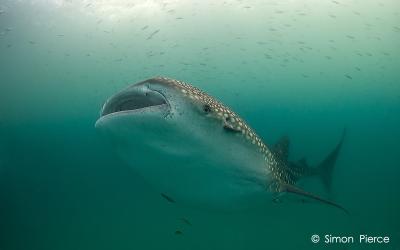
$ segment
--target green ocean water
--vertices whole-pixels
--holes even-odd
[[[256,1],[112,0],[87,1],[69,0],[0,0],[0,250],[124,249],[400,249],[400,16],[400,2],[396,0],[278,1]],[[343,128],[347,128],[347,135],[334,172],[332,198],[350,211],[350,215],[315,202],[285,202],[278,204],[273,210],[260,208],[255,211],[232,212],[195,209],[168,202],[160,196],[160,192],[145,182],[114,153],[113,146],[105,142],[94,128],[102,104],[109,96],[129,84],[160,75],[189,82],[211,94],[240,114],[270,146],[284,134],[291,138],[290,159],[296,160],[306,156],[311,165],[319,162],[338,142]],[[391,237],[388,244],[338,244],[311,243],[310,236],[315,235],[357,236],[361,234]],[[317,181],[310,180],[304,183],[305,188],[318,192],[323,190]]]

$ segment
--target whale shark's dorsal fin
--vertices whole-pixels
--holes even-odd
[[[275,157],[283,163],[286,164],[288,161],[289,149],[290,141],[288,136],[282,136],[272,148],[271,150]]]
[[[285,192],[292,193],[294,194],[303,196],[326,204],[329,205],[333,206],[342,210],[347,214],[349,214],[348,210],[347,210],[343,207],[333,202],[306,191],[305,191],[300,188],[296,186],[285,183],[279,183],[279,191],[281,192]]]

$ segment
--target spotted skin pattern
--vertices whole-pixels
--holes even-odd
[[[192,85],[178,80],[162,77],[156,77],[148,80],[148,81],[171,86],[182,93],[185,96],[203,104],[206,112],[212,114],[222,122],[220,123],[241,134],[246,141],[256,146],[258,150],[263,156],[266,166],[272,175],[274,181],[272,183],[269,187],[270,191],[275,192],[281,192],[279,183],[293,184],[300,178],[303,173],[300,169],[291,169],[273,155],[271,151],[262,140],[247,123],[229,108],[214,98],[196,87],[192,86]]]

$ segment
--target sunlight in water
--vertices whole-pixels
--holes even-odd
[[[49,8],[63,9],[71,11],[78,11],[89,15],[93,15],[97,17],[112,20],[119,20],[120,18],[133,17],[137,15],[152,15],[160,13],[167,8],[177,4],[180,0],[84,0],[80,1],[66,0],[31,0],[29,4],[36,5],[43,5]]]

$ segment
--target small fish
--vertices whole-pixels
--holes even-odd
[[[350,75],[346,74],[345,77],[347,77],[349,79],[353,79]]]
[[[178,230],[176,230],[175,233],[175,235],[181,235],[184,233],[182,231]]]
[[[163,193],[161,193],[161,196],[169,202],[174,203],[175,203],[175,200]]]
[[[264,53],[264,57],[268,59],[272,59],[272,56],[266,53]]]
[[[160,30],[159,29],[153,32],[148,36],[146,40],[147,40],[151,39],[154,35],[158,33]]]
[[[143,27],[142,26],[141,30],[144,30],[148,28],[150,26],[147,25]]]

